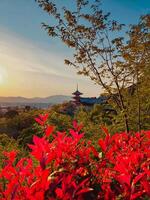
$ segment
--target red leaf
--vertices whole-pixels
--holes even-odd
[[[39,124],[43,126],[46,121],[48,118],[48,114],[44,114],[46,115],[39,115],[39,117],[35,118],[35,121]]]
[[[102,140],[104,139],[99,139],[99,141],[98,142],[103,152],[105,152],[107,148],[106,145],[105,141]]]
[[[130,200],[132,200],[136,199],[142,195],[145,191],[138,191],[138,192],[131,195]]]
[[[40,143],[41,142],[41,138],[35,135],[33,137],[33,141],[35,145],[36,143],[36,145]]]
[[[141,173],[134,178],[133,183],[134,184],[135,184],[145,175],[145,171],[144,173]]]
[[[76,119],[75,121],[74,119],[73,124],[74,129],[77,129],[78,125]]]
[[[80,195],[84,193],[86,193],[94,190],[91,188],[85,188],[80,190],[76,193],[76,195]]]
[[[92,146],[91,145],[91,150],[96,158],[97,156],[98,158],[99,154],[96,149]]]
[[[43,114],[45,115],[39,115],[39,116],[43,122],[47,122],[46,121],[48,118],[48,114]]]
[[[142,181],[141,182],[145,190],[148,194],[149,196],[150,194],[150,183],[146,180]]]
[[[119,175],[115,178],[122,184],[126,183],[129,187],[130,186],[131,176],[130,175],[122,174],[120,175]]]
[[[76,120],[74,120],[73,123],[73,127],[77,132],[81,132],[80,131],[83,127],[83,125],[82,124],[78,124]]]
[[[53,126],[48,126],[45,131],[46,138],[47,136],[48,138],[53,131],[54,131],[55,127]]]
[[[107,128],[103,126],[101,126],[101,128],[107,137],[108,135],[109,137],[109,133]]]
[[[78,132],[71,129],[70,128],[70,133],[74,139],[80,140],[82,137],[83,139],[84,133],[78,133]]]
[[[17,154],[17,151],[13,150],[15,151],[7,152],[2,153],[12,162],[14,162],[15,159]]]
[[[35,118],[35,121],[42,126],[44,125],[44,123],[41,119],[37,118]]]
[[[55,191],[58,198],[62,199],[63,197],[63,193],[62,189],[58,188],[55,190]]]

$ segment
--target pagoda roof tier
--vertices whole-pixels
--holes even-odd
[[[73,93],[71,94],[76,95],[82,95],[84,93],[82,93],[77,90]]]
[[[80,99],[82,97],[78,96],[75,96],[71,98],[75,99]]]

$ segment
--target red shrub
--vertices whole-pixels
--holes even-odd
[[[131,134],[121,133],[110,136],[106,128],[103,129],[106,135],[104,140],[100,139],[98,142],[102,152],[98,152],[90,143],[86,144],[83,139],[83,133],[79,133],[82,127],[75,122],[74,123],[74,130],[70,130],[70,136],[67,136],[66,133],[57,132],[55,135],[53,132],[54,128],[50,126],[46,125],[47,115],[41,116],[35,120],[44,128],[45,134],[42,138],[35,136],[33,138],[33,144],[29,145],[33,159],[29,158],[23,158],[17,162],[15,158],[17,152],[4,153],[6,157],[5,167],[0,172],[0,199],[21,200],[38,200],[47,199],[52,200],[59,199],[68,200],[75,199],[79,200],[86,199],[103,199],[107,200],[114,199],[133,199],[150,197],[150,131],[144,131],[140,133]],[[52,142],[49,142],[49,135],[53,136]]]

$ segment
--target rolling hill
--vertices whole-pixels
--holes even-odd
[[[71,97],[70,96],[60,95],[53,95],[55,96],[50,96],[41,98],[41,97],[28,98],[17,96],[19,97],[0,97],[0,103],[28,103],[26,104],[33,103],[42,103],[57,104],[62,103],[66,101],[70,101],[71,99]]]

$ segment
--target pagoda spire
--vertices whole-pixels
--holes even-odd
[[[73,96],[72,98],[75,100],[73,102],[77,105],[81,104],[80,103],[80,98],[82,97],[79,97],[83,94],[80,92],[79,93],[78,87],[78,83],[77,85],[77,89],[73,94],[72,92]]]

